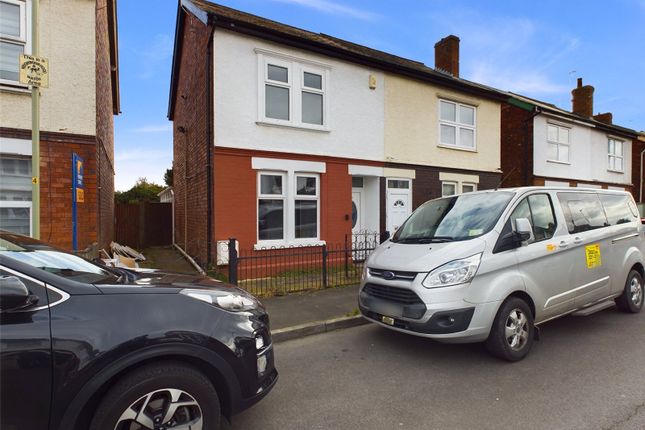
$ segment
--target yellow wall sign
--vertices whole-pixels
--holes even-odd
[[[84,203],[84,189],[80,188],[77,188],[76,191],[76,202],[79,203]]]
[[[586,260],[587,267],[589,269],[601,266],[601,262],[600,245],[598,244],[594,244],[585,246]]]
[[[19,77],[20,83],[40,87],[49,88],[49,64],[47,59],[42,57],[37,57],[29,55],[20,55],[20,70]]]

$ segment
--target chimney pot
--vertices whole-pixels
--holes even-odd
[[[435,49],[435,69],[444,71],[456,77],[459,77],[459,47],[460,39],[454,35],[449,35],[438,42],[434,45]]]
[[[582,78],[577,78],[577,88],[581,88],[583,83],[583,82]]]

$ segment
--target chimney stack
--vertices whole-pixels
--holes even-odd
[[[460,40],[457,36],[449,35],[435,44],[435,69],[451,74],[455,77],[459,77],[459,46]]]
[[[582,85],[582,78],[577,78],[577,87],[572,90],[572,97],[573,113],[589,118],[593,116],[593,99],[594,87],[590,85]]]
[[[608,124],[612,124],[613,120],[613,116],[611,112],[607,112],[605,113],[601,113],[593,116],[593,118],[597,121],[602,122]]]

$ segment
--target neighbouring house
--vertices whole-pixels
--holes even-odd
[[[634,189],[633,194],[635,199],[638,203],[639,210],[642,218],[645,218],[645,178],[643,168],[643,163],[645,155],[645,131],[641,131],[633,140],[632,145],[632,182],[634,185]]]
[[[423,64],[326,35],[314,33],[201,0],[181,0],[178,10],[168,116],[174,124],[174,175],[175,241],[203,266],[226,262],[224,241],[234,236],[241,250],[343,243],[353,233],[394,231],[416,206],[433,197],[496,187],[501,179],[500,140],[501,104],[508,98],[508,94],[459,78],[459,39],[452,35],[440,41],[435,48],[436,70]]]
[[[637,138],[636,131],[613,124],[611,112],[593,115],[593,87],[582,83],[579,77],[576,88],[572,92],[572,112],[568,111],[547,103],[512,93],[502,108],[502,168],[505,176],[503,182],[504,187],[531,185],[598,188],[633,191],[636,201],[639,201],[638,184],[631,171],[640,171],[640,160],[636,159],[632,147]]]
[[[71,0],[44,1],[40,0],[40,56],[48,58],[50,66],[49,88],[41,88],[40,125],[40,173],[41,239],[67,249],[72,249],[72,158],[74,153],[83,159],[84,181],[84,201],[77,204],[77,246],[80,250],[95,242],[104,247],[113,239],[114,207],[114,136],[113,115],[119,114],[119,92],[116,0],[77,1]],[[0,104],[2,112],[0,119],[0,228],[29,235],[31,231],[31,93],[29,87],[18,82],[18,55],[31,53],[31,9],[33,0],[0,0],[1,21],[0,46]]]

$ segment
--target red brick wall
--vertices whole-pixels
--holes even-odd
[[[81,143],[72,143],[59,140],[41,140],[41,200],[41,240],[69,250],[72,248],[72,153],[77,153],[84,161],[84,203],[77,203],[77,222],[78,248],[83,249],[97,240],[97,194],[96,185],[97,178],[95,152],[97,147],[93,144]]]
[[[114,237],[114,128],[112,90],[111,71],[108,31],[108,22],[106,0],[97,0],[96,5],[96,136],[97,144],[95,150],[98,189],[96,203],[97,215],[97,239],[100,248],[107,248]]]
[[[215,194],[214,217],[214,240],[226,240],[232,237],[237,238],[241,250],[251,250],[257,241],[257,171],[252,169],[251,160],[253,155],[245,151],[238,151],[227,149],[216,149],[214,160],[214,184]],[[351,177],[348,172],[348,162],[324,157],[307,156],[301,159],[326,162],[326,173],[320,175],[320,238],[331,245],[343,244],[346,234],[351,234]],[[296,159],[289,155],[276,153],[261,153],[261,157]]]
[[[173,157],[175,204],[175,242],[194,258],[200,265],[206,265],[208,249],[207,241],[208,199],[208,155],[209,135],[208,107],[212,100],[207,82],[210,69],[207,64],[210,29],[191,14],[186,13],[179,70],[177,78],[176,96],[173,121]]]
[[[504,179],[501,187],[516,187],[530,185],[533,183],[533,122],[531,118],[534,113],[509,104],[503,104],[501,112],[501,161],[502,175]]]

